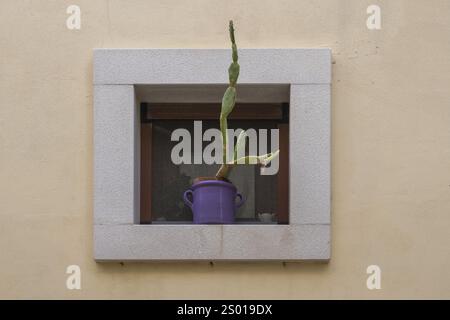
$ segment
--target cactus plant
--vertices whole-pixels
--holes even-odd
[[[245,156],[245,148],[247,132],[243,130],[239,135],[232,155],[228,155],[228,126],[227,119],[235,107],[236,97],[236,86],[239,75],[238,53],[235,40],[233,22],[229,22],[229,31],[232,47],[232,61],[228,69],[229,79],[229,84],[223,96],[222,101],[220,117],[220,124],[222,143],[222,163],[220,168],[214,177],[200,177],[195,179],[190,189],[186,190],[183,196],[185,204],[190,207],[193,213],[193,222],[196,224],[230,224],[235,222],[236,210],[245,203],[246,199],[227,178],[231,170],[235,165],[242,164],[254,164],[265,166],[279,154],[279,151],[260,156],[254,155]]]
[[[233,21],[229,21],[229,32],[232,50],[232,61],[228,69],[229,79],[229,84],[224,94],[222,99],[220,119],[220,127],[222,139],[223,161],[221,166],[216,175],[216,179],[226,179],[234,165],[241,164],[254,164],[263,166],[267,166],[279,153],[279,149],[275,152],[259,156],[254,155],[238,157],[245,148],[246,136],[245,131],[242,131],[238,137],[233,156],[231,160],[228,159],[227,150],[228,150],[227,119],[229,115],[233,110],[235,105],[237,92],[236,90],[236,86],[239,75],[240,67],[238,61],[238,53],[235,38]]]

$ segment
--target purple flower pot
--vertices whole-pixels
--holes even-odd
[[[184,193],[184,201],[191,209],[193,213],[193,218],[194,224],[233,224],[235,220],[235,215],[236,211],[245,201],[242,195],[238,193],[236,187],[231,183],[218,180],[205,180],[194,183],[189,190]],[[240,199],[236,204],[236,198]]]

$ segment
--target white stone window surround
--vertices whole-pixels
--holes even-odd
[[[98,261],[158,261],[213,260],[282,261],[319,260],[330,260],[331,188],[330,182],[331,104],[330,97],[331,75],[331,49],[322,48],[317,49],[239,49],[239,62],[241,66],[240,85],[264,86],[289,86],[290,120],[289,144],[290,192],[289,225],[139,225],[139,169],[140,165],[139,146],[139,89],[146,86],[199,85],[224,85],[228,82],[227,71],[231,56],[230,49],[94,49],[94,258]]]

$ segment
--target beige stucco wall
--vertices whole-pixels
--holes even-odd
[[[52,1],[1,0],[0,5],[0,298],[450,298],[450,19],[450,1],[446,0],[369,0],[214,1],[210,0],[170,1],[94,1],[90,0]],[[98,264],[93,261],[92,228],[92,49],[96,47],[169,47],[216,48],[227,47],[227,20],[233,18],[237,27],[237,38],[239,47],[331,47],[333,51],[332,122],[332,257],[330,264],[218,263],[212,266],[207,263]],[[370,32],[365,25],[367,5],[377,3],[382,8],[382,30]],[[366,266],[377,263],[382,269],[382,290],[369,291],[366,287]],[[82,290],[66,290],[66,266],[78,264],[82,271]],[[66,28],[66,7],[78,3],[82,12],[81,31],[71,31]]]

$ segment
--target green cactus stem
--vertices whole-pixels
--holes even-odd
[[[237,48],[235,40],[233,21],[229,21],[229,32],[230,38],[232,45],[232,62],[228,68],[229,78],[229,85],[224,94],[222,101],[220,119],[220,128],[222,136],[222,140],[223,160],[221,167],[216,175],[217,178],[224,178],[228,175],[227,152],[227,117],[232,111],[235,105],[236,97],[236,89],[235,87],[238,79],[240,67],[238,63],[238,57]]]
[[[260,156],[249,156],[238,158],[238,150],[243,147],[245,148],[246,135],[243,131],[239,136],[234,150],[233,159],[228,162],[227,155],[227,118],[234,108],[236,100],[236,86],[239,75],[240,67],[238,63],[238,53],[235,39],[233,21],[229,21],[229,33],[232,46],[232,62],[228,68],[229,80],[229,85],[224,94],[222,101],[220,119],[220,127],[222,139],[223,161],[219,170],[216,174],[216,179],[226,179],[232,167],[237,164],[255,164],[263,166],[266,166],[278,155],[279,151]]]

